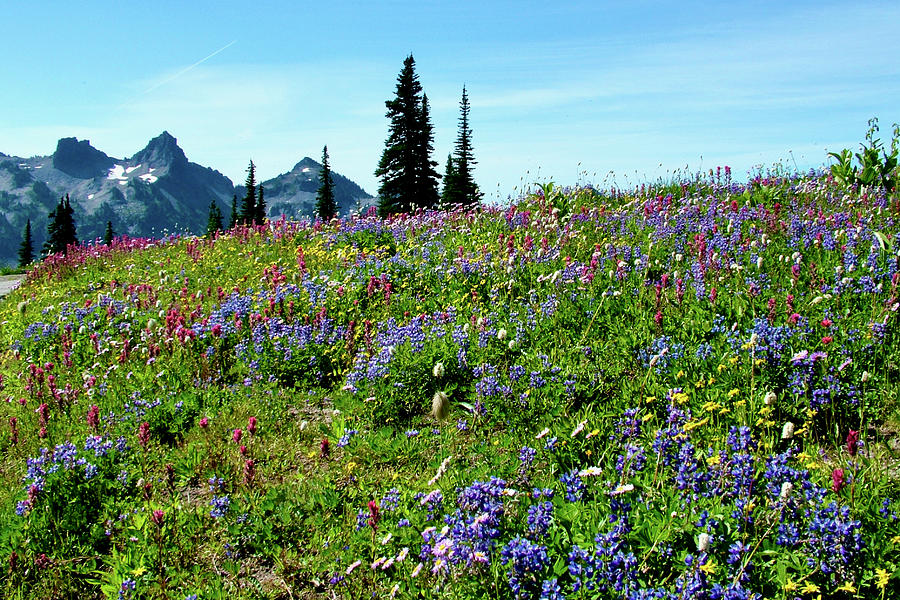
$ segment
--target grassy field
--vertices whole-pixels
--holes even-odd
[[[0,560],[0,587],[4,598],[571,598],[685,599],[892,598],[900,594],[897,437],[900,196],[823,174],[758,173],[746,184],[733,183],[728,169],[630,190],[539,186],[507,208],[429,212],[381,220],[371,214],[324,223],[277,221],[255,228],[239,227],[214,239],[120,240],[44,260],[0,306]]]

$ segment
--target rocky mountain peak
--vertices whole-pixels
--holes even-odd
[[[73,177],[80,179],[91,179],[105,174],[114,165],[115,160],[99,150],[93,148],[88,140],[79,140],[74,137],[60,139],[53,155],[53,167]]]
[[[188,160],[182,149],[178,146],[176,138],[171,135],[167,131],[163,131],[160,135],[152,139],[143,150],[140,151],[130,159],[131,162],[145,164],[156,167],[165,166],[170,166],[174,164],[181,163],[186,164]]]

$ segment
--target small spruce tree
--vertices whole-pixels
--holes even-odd
[[[316,214],[324,221],[328,221],[337,215],[337,208],[334,193],[334,185],[328,160],[327,144],[323,149],[322,168],[319,174],[320,185],[317,192],[316,203]]]
[[[210,202],[208,221],[206,231],[206,236],[210,238],[214,237],[217,232],[223,229],[223,217],[221,211],[214,200]]]
[[[441,199],[443,204],[448,207],[454,203],[458,195],[456,176],[456,172],[453,161],[452,155],[448,154],[443,181],[443,187]]]
[[[265,222],[266,214],[266,206],[264,198],[264,189],[262,185],[259,185],[257,199],[255,206],[255,212],[254,221],[256,225],[261,225]]]
[[[112,220],[108,220],[105,231],[104,238],[104,242],[106,246],[111,246],[114,238],[115,238],[116,234],[113,229],[111,221]]]
[[[229,229],[234,228],[238,221],[239,217],[238,210],[237,206],[238,206],[237,196],[233,194],[233,198],[231,208],[231,212],[229,222]]]
[[[248,174],[245,184],[246,193],[242,202],[241,210],[239,218],[240,222],[252,225],[256,219],[256,208],[257,194],[255,172],[255,166],[252,159],[247,170]]]
[[[24,230],[23,237],[18,254],[18,267],[23,268],[33,262],[34,258],[34,252],[30,219],[28,219]]]
[[[67,194],[49,215],[48,226],[48,238],[44,245],[44,251],[50,254],[59,253],[67,254],[68,245],[77,245],[78,243],[74,218],[74,210],[71,206],[68,194]]]

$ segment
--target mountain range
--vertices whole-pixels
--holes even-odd
[[[215,202],[226,219],[231,213],[232,197],[243,198],[244,189],[219,172],[189,161],[173,136],[164,131],[130,158],[116,159],[93,147],[88,140],[61,138],[53,155],[22,158],[0,153],[0,264],[14,264],[27,219],[31,219],[34,245],[37,254],[46,238],[48,216],[63,195],[68,194],[75,213],[78,238],[84,240],[102,239],[108,220],[116,233],[137,237],[160,237],[169,232],[205,233],[211,200]],[[298,218],[313,215],[321,164],[306,156],[290,171],[262,183],[269,218]],[[374,203],[374,198],[354,182],[332,171],[336,200],[341,215],[366,208]]]

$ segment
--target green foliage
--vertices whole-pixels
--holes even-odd
[[[255,173],[256,169],[252,159],[247,169],[248,174],[245,183],[245,195],[242,201],[239,219],[240,222],[246,224],[255,224],[257,217],[257,185]]]
[[[890,191],[896,191],[898,172],[898,152],[900,152],[900,125],[894,124],[890,155],[879,138],[874,137],[879,130],[877,118],[869,119],[869,128],[866,134],[866,143],[860,145],[860,151],[854,154],[848,149],[844,149],[839,153],[832,152],[828,154],[837,161],[831,168],[831,174],[840,184],[849,185],[880,186]],[[854,155],[858,163],[853,164]]]
[[[316,215],[324,221],[328,221],[337,215],[337,207],[334,194],[334,185],[328,160],[327,145],[323,147],[322,166],[319,176],[320,185],[317,192],[316,201]]]
[[[215,201],[214,199],[210,203],[208,221],[206,231],[206,237],[214,237],[217,232],[223,230],[223,219],[221,211]]]
[[[442,199],[446,206],[455,206],[472,207],[479,204],[483,195],[474,180],[472,171],[476,163],[472,147],[472,132],[469,122],[469,115],[470,109],[467,92],[464,85],[460,105],[460,111],[458,135],[455,144],[455,154],[452,158],[448,157],[447,171]]]
[[[440,177],[434,169],[438,164],[431,159],[433,148],[433,127],[431,123],[427,98],[424,94],[415,71],[415,60],[410,54],[404,61],[403,68],[398,76],[395,98],[385,103],[388,110],[386,115],[390,120],[389,134],[375,174],[381,181],[379,188],[379,213],[383,216],[400,212],[412,211],[416,208],[430,208],[435,206],[438,200],[437,181]]]
[[[111,246],[114,239],[116,235],[116,233],[113,229],[111,220],[108,220],[107,223],[104,235],[104,242],[106,246]]]
[[[23,239],[20,246],[18,256],[18,264],[19,268],[23,268],[30,264],[34,261],[34,252],[31,228],[31,222],[28,218],[23,235]]]
[[[69,246],[78,244],[74,214],[74,210],[71,206],[68,195],[60,199],[59,203],[49,215],[48,230],[48,238],[44,245],[44,252],[51,254],[67,254]]]

